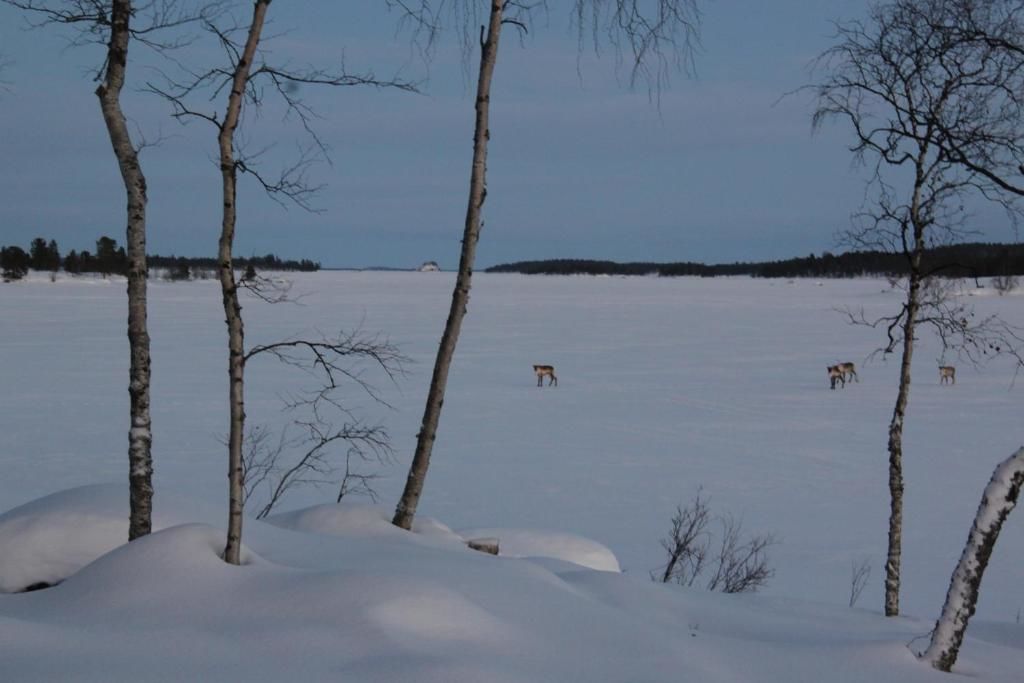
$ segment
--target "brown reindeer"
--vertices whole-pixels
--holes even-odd
[[[845,374],[842,370],[840,365],[836,365],[832,366],[827,366],[827,370],[830,383],[830,388],[834,390],[838,381],[842,386],[845,389],[846,378],[845,380]]]
[[[843,362],[845,363],[840,363],[835,366],[837,368],[843,373],[844,380],[849,380],[851,378],[859,383],[859,379],[853,362]]]
[[[950,383],[955,384],[956,382],[956,368],[952,366],[940,366],[939,368],[940,384]]]
[[[549,376],[549,386],[553,385],[557,386],[557,378],[555,374],[554,367],[550,365],[532,365],[537,378],[537,387],[543,386],[543,379],[545,376]]]

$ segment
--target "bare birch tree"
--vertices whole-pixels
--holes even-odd
[[[155,35],[194,22],[199,13],[182,12],[175,0],[133,2],[129,0],[68,0],[49,2],[45,0],[2,0],[8,4],[25,11],[36,20],[36,25],[70,25],[78,27],[78,43],[100,42],[107,46],[96,92],[106,127],[126,192],[126,232],[128,321],[127,326],[130,351],[129,383],[130,421],[128,440],[130,506],[129,541],[150,533],[152,527],[153,469],[150,403],[150,340],[147,321],[146,215],[147,186],[139,158],[139,150],[130,133],[121,104],[121,93],[125,83],[130,43],[137,40],[161,52],[180,44],[180,38],[161,42]],[[137,26],[132,22],[142,17]]]
[[[243,444],[245,432],[245,372],[247,360],[260,353],[273,353],[286,363],[294,359],[287,349],[302,349],[313,356],[309,366],[325,374],[332,388],[339,368],[329,358],[357,354],[351,338],[323,341],[293,340],[245,350],[244,327],[239,291],[244,288],[265,300],[278,301],[282,298],[273,291],[264,289],[261,281],[237,280],[232,256],[237,223],[237,190],[239,173],[253,177],[271,197],[307,208],[318,188],[307,183],[306,172],[315,152],[325,156],[327,150],[311,126],[312,111],[295,93],[294,86],[303,84],[337,86],[368,85],[413,90],[415,86],[399,81],[381,81],[371,76],[312,69],[299,72],[269,65],[260,48],[271,0],[254,0],[249,23],[224,26],[212,21],[204,21],[204,27],[216,39],[229,65],[200,71],[188,71],[183,79],[169,79],[166,85],[149,84],[149,89],[171,102],[178,120],[201,119],[215,126],[222,194],[221,230],[218,245],[218,272],[228,333],[229,416],[228,449],[229,505],[225,561],[234,565],[240,562],[245,491]],[[246,107],[260,108],[267,93],[276,94],[312,141],[312,150],[274,179],[263,175],[251,157],[236,148],[235,140]],[[227,93],[223,115],[199,109],[189,102],[200,92]]]
[[[228,332],[229,360],[228,364],[230,420],[228,453],[229,503],[229,515],[224,560],[231,564],[240,564],[244,493],[243,482],[242,443],[245,416],[244,407],[244,327],[233,263],[233,245],[235,236],[238,162],[234,152],[234,135],[239,122],[243,102],[269,6],[271,0],[257,0],[253,6],[253,16],[241,52],[229,51],[238,57],[234,60],[224,118],[218,125],[219,166],[222,184],[222,208],[221,231],[218,247],[218,272]]]
[[[487,148],[490,136],[489,125],[490,92],[506,5],[504,0],[491,0],[487,29],[481,27],[480,50],[481,55],[475,102],[476,112],[469,196],[463,235],[459,268],[448,316],[437,354],[415,451],[404,491],[396,509],[393,524],[405,529],[411,528],[427,472],[439,423],[449,372],[460,332],[463,319],[466,315],[476,248],[482,226],[481,213],[486,196],[486,170]]]
[[[848,123],[855,136],[850,150],[872,170],[872,204],[854,218],[854,227],[844,236],[851,244],[895,251],[907,259],[905,299],[898,313],[869,321],[851,314],[853,320],[886,329],[888,340],[884,352],[901,351],[900,382],[888,432],[890,509],[885,585],[885,614],[899,615],[900,566],[902,553],[903,475],[903,428],[909,396],[916,329],[923,323],[931,323],[943,343],[971,356],[1010,351],[1020,360],[1014,345],[1021,341],[1014,330],[993,317],[976,323],[969,309],[957,303],[921,264],[925,249],[951,240],[967,232],[965,202],[975,195],[1001,204],[1012,217],[1018,214],[1014,181],[1024,170],[1013,162],[1021,159],[1024,110],[1021,106],[1024,64],[1019,56],[978,37],[975,30],[983,3],[972,0],[896,0],[871,5],[868,21],[837,24],[837,44],[820,56],[817,68],[823,79],[814,87],[818,101],[814,126],[834,117]],[[988,20],[1010,21],[1003,29],[1016,33],[1015,12],[988,14]]]
[[[152,436],[150,406],[150,343],[147,321],[146,209],[147,202],[146,183],[120,104],[120,94],[124,84],[129,42],[129,25],[132,12],[131,0],[113,0],[111,7],[111,29],[104,80],[96,91],[113,149],[118,162],[127,195],[127,210],[126,251],[128,259],[128,333],[131,351],[129,391],[131,423],[129,436],[130,490],[131,505],[129,540],[150,533],[152,508]]]
[[[541,1],[488,0],[486,22],[479,30],[480,57],[474,106],[476,111],[468,201],[458,271],[448,316],[436,357],[416,446],[404,489],[396,508],[392,523],[404,529],[411,529],[422,492],[439,426],[449,373],[468,304],[477,245],[483,225],[482,210],[487,194],[487,149],[491,134],[489,119],[492,83],[503,25],[511,25],[522,32],[527,30],[530,13],[545,6]],[[575,0],[573,11],[582,44],[590,28],[595,45],[606,39],[622,54],[628,51],[631,56],[631,84],[644,79],[655,92],[664,84],[667,72],[666,55],[672,54],[680,64],[688,63],[700,20],[695,0],[659,0],[651,4],[637,0]],[[464,48],[469,49],[470,26],[476,22],[478,4],[473,0],[457,0],[450,2],[391,0],[390,4],[401,11],[403,20],[411,21],[417,37],[429,46],[441,29],[445,13],[450,9],[462,27]]]
[[[940,671],[950,672],[956,661],[970,618],[974,614],[983,576],[1003,524],[1016,505],[1024,480],[1024,447],[996,467],[985,490],[961,557],[952,575],[943,610],[932,633],[929,647],[919,656]]]

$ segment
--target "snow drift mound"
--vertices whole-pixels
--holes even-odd
[[[51,585],[61,582],[92,561],[127,542],[129,521],[129,498],[126,486],[119,484],[95,484],[60,491],[12,509],[0,515],[0,593],[18,592],[37,585]],[[154,531],[187,521],[214,521],[220,512],[196,502],[162,497],[153,521]]]

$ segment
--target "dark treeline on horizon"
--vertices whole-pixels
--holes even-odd
[[[910,270],[906,258],[901,254],[879,251],[853,251],[836,255],[826,252],[819,256],[812,255],[783,260],[709,265],[695,262],[675,262],[671,263],[637,262],[620,263],[612,261],[577,259],[554,259],[500,264],[485,269],[489,273],[621,275],[698,276],[705,277],[744,275],[767,278],[893,276],[903,276]],[[1024,274],[1024,244],[965,243],[938,247],[928,250],[924,258],[924,272],[945,277],[989,277]]]
[[[124,247],[118,247],[117,241],[107,236],[102,236],[96,241],[96,252],[72,250],[62,257],[55,239],[47,241],[41,237],[33,240],[27,251],[18,246],[0,246],[0,269],[5,280],[19,279],[30,270],[55,272],[62,269],[71,274],[90,273],[126,275],[128,268],[128,262]],[[214,272],[219,263],[215,257],[194,257],[147,255],[147,264],[149,268],[163,269],[172,279],[188,279],[201,272]],[[263,256],[235,257],[232,261],[237,268],[282,271],[318,271],[321,264],[307,259],[297,260],[282,259],[272,253]]]
[[[272,253],[262,256],[243,257],[239,256],[233,257],[232,261],[236,266],[244,268],[250,265],[263,270],[301,271],[310,272],[320,270],[322,264],[306,259],[297,260],[287,259],[282,259]],[[215,269],[219,263],[215,257],[192,257],[147,255],[147,265],[151,268],[174,268],[179,267],[183,264],[193,268]]]

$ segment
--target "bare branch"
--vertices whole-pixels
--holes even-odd
[[[640,0],[574,0],[572,14],[577,31],[579,46],[583,47],[588,33],[594,50],[599,53],[602,44],[610,45],[619,64],[629,63],[629,82],[632,87],[643,81],[650,93],[656,94],[669,85],[669,77],[673,67],[688,73],[692,70],[694,54],[699,47],[701,16],[696,0],[657,0],[651,3]]]
[[[270,147],[247,153],[243,147],[236,150],[235,170],[253,177],[272,200],[284,205],[292,204],[307,211],[316,212],[312,201],[324,186],[310,183],[308,172],[314,163],[330,163],[330,150],[313,125],[320,118],[301,95],[305,86],[394,88],[406,92],[418,92],[417,84],[398,77],[387,79],[378,78],[372,71],[352,72],[348,70],[343,53],[334,69],[271,63],[264,48],[270,38],[261,38],[242,86],[246,106],[258,110],[267,104],[270,96],[284,107],[283,121],[296,122],[307,142],[300,147],[295,160],[286,166],[274,177],[260,170],[257,161]],[[232,85],[241,55],[247,28],[224,13],[202,15],[199,21],[201,28],[221,48],[226,65],[195,70],[178,60],[174,74],[163,73],[146,83],[145,90],[162,98],[171,104],[174,118],[183,123],[193,119],[212,124],[221,132],[229,119],[225,113],[220,113],[212,103]]]
[[[332,484],[338,486],[338,500],[348,493],[360,493],[376,498],[371,484],[378,475],[355,471],[352,461],[385,463],[391,461],[393,453],[387,428],[379,424],[368,424],[337,398],[341,379],[351,380],[377,402],[386,406],[375,387],[356,363],[367,359],[393,381],[407,359],[392,345],[378,336],[369,336],[356,332],[327,341],[291,340],[253,347],[245,357],[245,362],[260,354],[268,354],[317,378],[320,384],[317,388],[282,398],[285,411],[294,416],[289,428],[283,430],[276,446],[270,447],[269,433],[264,429],[254,430],[247,442],[246,454],[243,458],[244,495],[247,500],[257,488],[266,488],[266,501],[255,516],[259,519],[266,517],[287,493],[297,486]],[[339,462],[344,457],[344,467],[339,479]]]
[[[393,383],[404,371],[404,365],[409,359],[400,352],[398,348],[379,335],[366,335],[357,329],[349,333],[342,332],[331,339],[322,336],[317,340],[295,339],[254,346],[244,356],[244,363],[261,354],[267,354],[288,365],[301,368],[312,374],[319,374],[324,378],[326,389],[332,390],[340,386],[342,380],[352,381],[378,402],[386,405],[373,385],[365,379],[365,371],[351,365],[353,361],[368,361],[375,367],[383,371]]]
[[[191,45],[196,37],[187,30],[221,15],[227,4],[221,0],[203,0],[195,2],[184,0],[151,0],[134,4],[129,32],[131,40],[161,54]],[[110,3],[105,0],[0,0],[4,3],[24,12],[29,27],[34,29],[55,26],[65,26],[71,30],[70,44],[75,47],[92,44],[107,45],[111,28]],[[98,81],[106,68],[105,62],[94,69]]]

